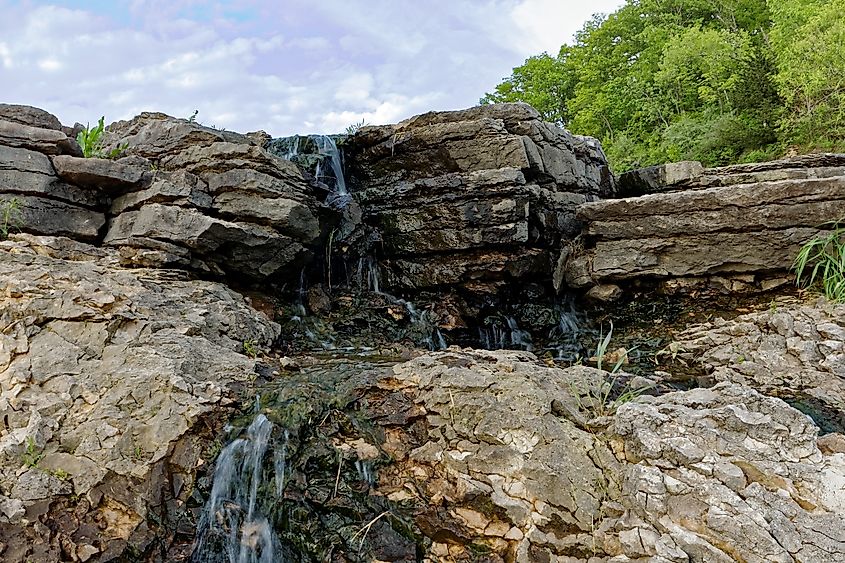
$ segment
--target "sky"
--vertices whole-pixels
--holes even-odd
[[[178,117],[190,117],[196,109],[198,122],[241,132],[264,130],[274,136],[309,133],[336,133],[355,123],[388,124],[428,111],[470,108],[526,58],[544,51],[555,54],[594,13],[612,13],[623,0],[241,0],[217,1],[175,0],[130,0],[52,1],[0,0],[0,102],[34,105],[56,114],[64,124],[95,122],[103,114],[107,123],[146,111],[160,111]]]

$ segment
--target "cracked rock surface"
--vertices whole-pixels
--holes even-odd
[[[233,400],[233,390],[253,375],[255,362],[238,352],[246,340],[268,347],[277,336],[279,327],[249,307],[242,296],[217,283],[188,280],[176,271],[119,269],[117,253],[67,239],[19,235],[0,243],[0,466],[0,552],[4,561],[112,560],[129,545],[143,548],[157,522],[177,520],[190,491],[202,448],[197,434],[212,417],[218,417]]]

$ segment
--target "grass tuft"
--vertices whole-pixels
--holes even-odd
[[[805,288],[820,287],[827,300],[838,303],[845,302],[845,227],[840,226],[840,221],[826,224],[831,226],[831,230],[828,234],[815,237],[802,246],[791,268],[796,272],[796,285]]]

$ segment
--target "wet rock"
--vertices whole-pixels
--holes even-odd
[[[204,424],[214,424],[237,387],[251,379],[255,362],[239,352],[247,339],[266,347],[277,337],[279,328],[248,307],[240,295],[212,282],[180,281],[167,271],[117,269],[118,257],[112,252],[60,238],[19,236],[0,244],[0,414],[5,424],[0,432],[0,485],[6,496],[0,499],[0,541],[6,547],[1,556],[10,560],[59,560],[58,544],[81,560],[107,560],[120,554],[128,545],[146,551],[150,538],[182,516],[200,458]],[[20,520],[22,508],[28,520]]]
[[[391,369],[343,378],[350,398],[332,401],[331,423],[322,428],[332,439],[322,447],[317,436],[302,449],[309,467],[318,467],[317,459],[377,459],[377,474],[363,496],[354,499],[343,468],[326,467],[326,476],[293,474],[286,498],[326,498],[319,511],[338,524],[349,510],[369,511],[363,521],[388,513],[397,528],[413,527],[418,555],[433,561],[474,561],[480,551],[491,561],[625,561],[647,558],[657,561],[832,561],[845,551],[845,497],[840,483],[845,482],[845,455],[823,455],[817,444],[817,429],[806,416],[781,401],[736,384],[722,383],[713,388],[672,393],[659,397],[642,396],[623,405],[612,402],[605,393],[608,373],[585,367],[561,369],[542,366],[531,353],[456,350],[428,353]],[[365,560],[329,529],[312,553],[341,553],[352,561]],[[345,429],[362,427],[342,417],[364,416],[380,429],[375,435],[351,434]],[[292,382],[282,403],[289,406],[301,385]]]

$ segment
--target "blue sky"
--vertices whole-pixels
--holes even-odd
[[[66,124],[93,122],[104,113],[107,122],[129,118],[142,111],[160,111],[185,118],[197,110],[199,122],[244,132],[262,129],[276,136],[309,132],[332,133],[362,120],[372,124],[391,123],[425,111],[463,108],[473,105],[528,56],[544,51],[555,53],[593,13],[614,11],[622,0],[575,1],[571,0],[241,0],[206,2],[191,0],[93,0],[88,2],[0,0],[0,102],[31,104],[55,113]]]

